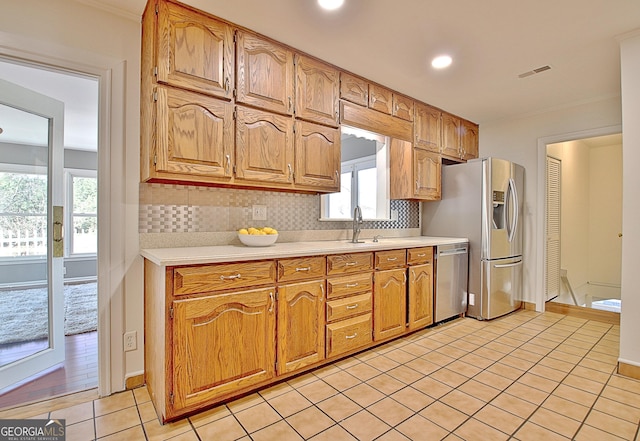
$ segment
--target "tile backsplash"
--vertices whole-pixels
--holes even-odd
[[[154,184],[142,183],[140,186],[139,233],[185,233],[232,232],[249,225],[270,226],[280,231],[338,230],[351,228],[351,222],[339,221],[320,221],[320,195],[315,195],[270,191],[248,190],[166,184]],[[417,201],[391,200],[391,208],[397,210],[399,219],[392,221],[365,221],[362,229],[388,229],[393,230],[416,229],[420,227],[420,205]],[[267,207],[267,221],[252,221],[252,205],[263,205]]]

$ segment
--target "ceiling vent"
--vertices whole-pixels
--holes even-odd
[[[525,78],[551,69],[552,68],[548,65],[544,65],[546,66],[539,67],[530,71],[528,71],[518,75],[519,78]]]

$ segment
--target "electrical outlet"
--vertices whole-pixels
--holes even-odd
[[[125,352],[128,351],[132,351],[137,349],[137,331],[129,331],[124,334],[124,348]]]
[[[399,217],[398,210],[396,209],[391,209],[390,213],[391,215],[391,220],[394,221],[398,221],[398,215]]]
[[[252,220],[257,221],[262,221],[267,220],[267,207],[263,205],[253,205],[252,208]]]

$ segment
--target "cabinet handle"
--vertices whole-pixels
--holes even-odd
[[[288,179],[290,183],[292,181],[293,171],[291,164],[287,164],[287,166],[289,174],[289,178]]]
[[[420,257],[424,257],[427,255],[423,253],[419,254],[416,256]]]
[[[406,272],[403,272],[404,283],[406,284],[407,280],[407,276]]]
[[[339,175],[339,174],[338,170],[335,170],[336,182],[338,182],[340,180]]]
[[[323,302],[325,297],[325,293],[324,284],[321,283],[320,286],[321,291],[322,295],[320,301]]]
[[[226,157],[226,172],[229,173],[231,168],[231,162],[230,155],[227,154]]]
[[[360,305],[358,304],[353,304],[355,305],[350,305],[346,306],[346,309],[349,310],[355,309]]]
[[[296,272],[303,271],[310,271],[311,268],[310,267],[306,267],[298,268],[298,266],[295,270]]]
[[[356,265],[356,262],[347,262],[346,261],[345,266],[352,266]]]
[[[387,258],[387,261],[396,261],[397,259],[397,257],[392,257],[394,258]]]
[[[241,274],[239,272],[238,274],[227,276],[220,275],[220,280],[224,281],[225,280],[230,280],[237,279],[241,278]]]
[[[225,80],[224,88],[227,92],[229,91],[230,83],[229,77],[227,76]]]
[[[290,112],[292,111],[292,99],[290,95],[288,98],[289,113]]]
[[[416,186],[415,184],[415,192],[418,193],[419,191],[419,182],[417,179],[415,182]]]
[[[345,339],[352,339],[354,338],[359,334],[355,333],[354,334],[349,336],[345,336]]]
[[[345,286],[348,288],[351,288],[359,286],[359,283],[349,284],[348,282]]]
[[[270,304],[268,312],[273,312],[273,309],[275,301],[274,297],[273,292],[269,292],[270,302]]]

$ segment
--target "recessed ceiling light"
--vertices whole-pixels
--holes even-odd
[[[324,9],[329,10],[334,10],[339,8],[343,5],[344,1],[345,0],[318,0],[318,4]]]
[[[451,65],[452,61],[451,57],[447,55],[441,55],[434,58],[431,63],[432,67],[438,69],[442,69],[447,67]]]

